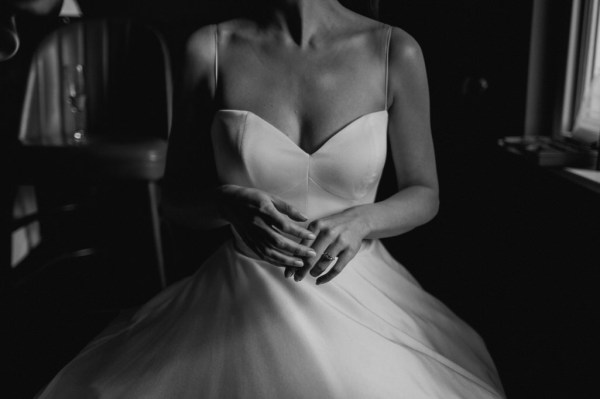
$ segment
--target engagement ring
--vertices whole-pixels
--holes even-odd
[[[330,262],[334,260],[334,257],[327,253],[323,253],[322,258],[323,258],[328,261]]]

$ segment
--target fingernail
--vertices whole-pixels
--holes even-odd
[[[300,267],[304,266],[303,262],[299,260],[296,260],[293,262],[296,267]]]
[[[316,257],[316,252],[314,250],[310,250],[306,253],[308,253],[308,257]]]
[[[310,233],[307,235],[307,239],[312,240],[316,239],[316,236],[314,234]]]

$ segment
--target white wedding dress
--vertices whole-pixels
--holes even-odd
[[[310,274],[300,283],[284,277],[282,269],[259,259],[234,232],[234,238],[220,247],[193,275],[169,287],[145,305],[129,320],[114,324],[91,343],[55,377],[42,393],[40,399],[171,399],[432,399],[487,399],[504,397],[498,374],[480,336],[435,298],[425,292],[403,266],[391,257],[379,240],[367,240],[340,275],[327,284],[317,286]],[[388,119],[387,110],[366,114],[347,124],[312,154],[305,152],[282,131],[249,110],[220,110],[215,114],[211,130],[217,172],[223,183],[257,188],[278,196],[313,220],[360,204],[373,203],[385,161]],[[387,49],[392,28],[387,27]],[[215,52],[215,82],[218,57]]]
[[[261,260],[237,237],[221,247],[191,276],[165,290],[139,310],[132,319],[97,338],[57,375],[40,398],[146,398],[207,399],[338,398],[342,399],[439,398],[483,399],[504,397],[494,365],[480,337],[442,303],[423,290],[405,268],[392,258],[378,240],[365,241],[358,253],[339,276],[327,284],[317,286],[310,275],[300,283],[284,278],[282,269]],[[223,182],[258,188],[281,197],[312,219],[321,217],[356,205],[373,202],[386,155],[387,110],[364,115],[342,129],[314,153],[306,153],[279,130],[257,115],[243,110],[221,110],[215,115],[212,131],[218,173]]]

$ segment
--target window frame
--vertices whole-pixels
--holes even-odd
[[[571,16],[564,85],[560,125],[557,134],[561,138],[565,137],[586,143],[598,142],[600,138],[600,118],[595,119],[580,113],[585,101],[586,88],[591,84],[595,58],[600,56],[597,52],[600,36],[600,0],[573,0]]]

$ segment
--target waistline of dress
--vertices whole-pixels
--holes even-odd
[[[232,230],[233,236],[231,239],[233,248],[239,253],[247,257],[255,259],[260,261],[264,261],[264,259],[249,247],[244,241],[237,231],[232,226]],[[376,240],[363,240],[363,241],[359,250],[355,256],[356,257],[372,248]]]

